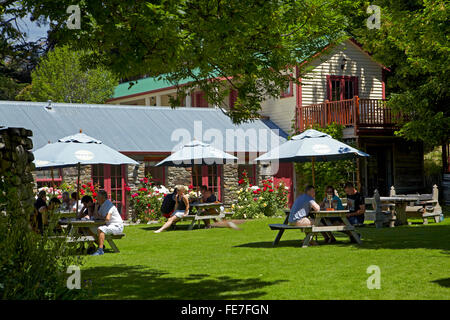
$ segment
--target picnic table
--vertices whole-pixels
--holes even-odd
[[[427,196],[426,197],[419,195],[397,195],[393,196],[385,197],[380,197],[380,201],[383,203],[395,203],[395,214],[396,218],[395,225],[408,225],[407,217],[406,208],[410,203],[419,203],[419,201],[424,201],[431,200],[431,198]]]
[[[209,219],[220,220],[226,216],[222,211],[221,208],[224,204],[219,202],[203,203],[195,202],[190,204],[190,207],[194,207],[198,209],[196,214],[189,214],[181,219],[192,219],[192,223],[189,225],[188,230],[192,230],[196,222],[200,223],[201,220],[205,220]],[[215,209],[216,213],[211,213],[209,209]],[[208,211],[207,214],[203,212]]]
[[[66,242],[70,243],[73,242],[82,242],[80,243],[89,242],[96,242],[96,237],[89,235],[83,235],[80,229],[85,228],[97,227],[105,224],[105,220],[71,220],[67,221],[63,221],[59,223],[62,225],[67,225],[68,232],[66,236],[61,236],[66,238]],[[122,233],[117,235],[105,235],[105,239],[111,247],[115,252],[120,252],[118,248],[112,239],[120,239],[126,235]]]
[[[61,210],[54,213],[54,215],[60,219],[69,218],[75,218],[77,217],[77,213],[74,211],[65,210]]]
[[[273,247],[278,244],[285,230],[299,230],[305,233],[306,237],[303,241],[302,247],[308,247],[312,237],[321,233],[325,233],[330,239],[336,241],[332,232],[342,232],[348,235],[350,239],[360,244],[362,243],[359,235],[356,233],[355,228],[349,221],[346,215],[350,212],[347,210],[319,211],[313,212],[315,217],[314,222],[312,226],[292,226],[288,224],[289,213],[290,211],[285,209],[286,217],[283,224],[270,224],[269,227],[273,230],[279,230],[277,235],[273,243]],[[333,225],[329,218],[339,218],[344,225]]]

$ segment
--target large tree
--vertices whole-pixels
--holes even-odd
[[[348,21],[346,13],[360,7],[359,1],[328,0],[158,0],[148,1],[122,0],[97,1],[77,0],[23,0],[24,5],[31,10],[33,16],[49,18],[54,25],[58,41],[66,42],[91,52],[88,62],[93,64],[102,63],[123,78],[145,75],[165,78],[175,85],[192,80],[190,85],[179,87],[180,93],[188,92],[194,86],[199,86],[205,91],[210,102],[220,105],[231,88],[238,90],[238,100],[230,115],[235,122],[258,116],[260,102],[268,96],[277,97],[288,82],[283,72],[288,66],[292,66],[321,49],[327,44],[341,40]],[[66,22],[69,15],[66,11],[70,5],[79,5],[81,22],[79,29],[68,29]]]
[[[32,81],[31,86],[17,97],[22,100],[44,101],[51,100],[55,102],[80,103],[103,103],[112,96],[114,89],[118,84],[118,79],[108,70],[102,67],[84,69],[81,62],[86,53],[80,50],[74,50],[67,46],[62,47],[57,47],[48,53],[39,63],[31,75]]]
[[[46,38],[29,40],[23,26],[20,22],[27,14],[26,9],[14,3],[17,1],[0,1],[0,100],[14,100],[14,97],[26,86],[31,82],[31,72],[37,64],[41,55],[45,53],[49,47],[49,43]],[[35,23],[39,25],[45,21],[38,19]]]
[[[397,134],[412,140],[422,140],[429,149],[442,144],[443,169],[445,170],[447,162],[446,155],[446,150],[450,137],[450,81],[450,58],[449,35],[450,27],[449,20],[448,1],[442,0],[411,0],[407,1],[389,0],[378,0],[371,3],[381,7],[381,19],[380,29],[369,29],[363,25],[353,30],[360,41],[364,44],[365,48],[371,51],[376,59],[391,68],[388,80],[389,105],[398,112],[408,115]]]

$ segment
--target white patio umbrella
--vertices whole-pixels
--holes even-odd
[[[187,167],[195,165],[208,165],[228,163],[233,162],[238,159],[238,158],[223,151],[213,147],[211,145],[201,142],[197,140],[194,140],[184,145],[178,150],[154,166],[172,166]]]
[[[308,129],[302,133],[293,137],[286,142],[255,159],[257,161],[265,162],[266,161],[293,162],[312,162],[312,173],[313,185],[315,184],[314,169],[314,164],[317,160],[319,162],[330,161],[352,159],[360,157],[369,157],[368,154],[354,148],[333,138],[328,134],[312,129]]]
[[[35,158],[34,162],[37,169],[60,168],[64,167],[77,166],[78,170],[77,189],[77,194],[79,194],[80,172],[81,165],[98,164],[110,164],[114,165],[129,164],[137,165],[139,163],[102,143],[103,142],[88,136],[80,132],[80,133],[62,138],[55,143],[50,143],[33,152]],[[78,200],[77,202],[77,213],[78,211]]]

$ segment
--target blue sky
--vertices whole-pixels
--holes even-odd
[[[31,22],[30,20],[30,16],[28,14],[28,16],[22,19],[18,19],[18,24],[21,31],[26,33],[27,35],[26,39],[30,41],[35,41],[43,37],[47,37],[47,32],[49,28],[48,25],[39,27],[35,22]]]

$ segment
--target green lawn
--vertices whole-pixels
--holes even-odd
[[[125,228],[126,237],[116,242],[122,252],[116,254],[108,250],[104,256],[88,257],[82,269],[82,281],[90,282],[95,298],[104,299],[450,299],[450,216],[444,222],[437,224],[431,223],[426,226],[419,224],[404,227],[377,229],[370,227],[360,228],[364,245],[349,244],[348,238],[339,237],[336,244],[305,248],[300,248],[300,241],[305,235],[295,230],[285,232],[279,246],[272,249],[272,242],[277,232],[269,230],[268,223],[280,223],[282,219],[265,219],[245,222],[239,231],[221,228],[186,231],[187,224],[179,225],[177,230],[154,235],[155,225],[129,226]],[[368,290],[366,281],[369,276],[365,271],[369,265],[378,265],[381,270],[381,289]]]

